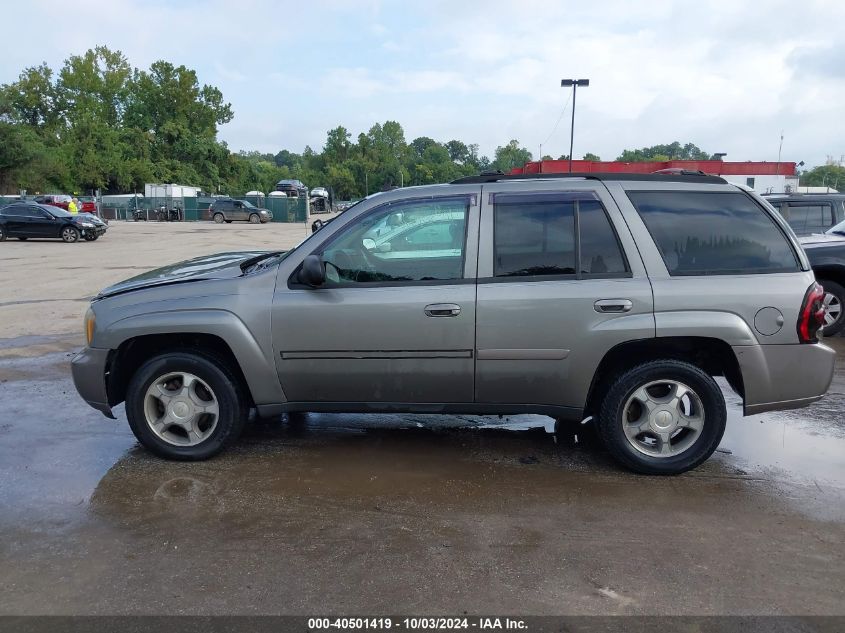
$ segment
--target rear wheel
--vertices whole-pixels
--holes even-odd
[[[213,216],[213,221],[218,224],[223,223],[225,219],[222,213],[215,213]]]
[[[845,305],[845,287],[836,282],[828,280],[820,280],[820,284],[823,286],[825,294],[824,298],[825,316],[823,331],[824,336],[832,336],[838,334],[845,326],[845,313],[842,312]]]
[[[128,386],[126,400],[127,417],[131,428],[139,442],[152,452],[168,459],[192,461],[206,459],[218,453],[239,436],[248,415],[247,401],[240,388],[238,380],[224,360],[188,352],[174,352],[160,355],[149,360],[136,371]]]
[[[260,223],[260,218],[258,214],[252,213],[254,214],[250,214],[249,219],[249,223],[254,224]]]
[[[674,360],[659,360],[639,365],[622,374],[614,380],[602,400],[598,428],[602,441],[610,453],[625,466],[639,473],[665,475],[682,473],[698,466],[712,455],[721,440],[726,424],[726,409],[723,394],[711,376],[690,363]]]
[[[60,236],[62,240],[67,243],[73,243],[79,240],[80,234],[78,230],[73,227],[67,226],[62,229]]]

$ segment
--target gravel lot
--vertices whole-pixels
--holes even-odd
[[[376,613],[665,614],[845,614],[845,338],[831,341],[840,354],[834,385],[827,399],[800,411],[741,418],[737,397],[731,396],[729,429],[718,453],[697,471],[673,478],[642,477],[621,471],[597,445],[587,424],[553,436],[544,417],[308,415],[304,420],[255,422],[238,445],[216,460],[194,464],[165,462],[138,448],[119,406],[115,423],[82,403],[71,384],[68,361],[82,343],[82,317],[89,298],[105,285],[161,265],[215,251],[288,248],[306,236],[305,225],[114,223],[105,238],[91,244],[10,240],[0,245],[0,315],[4,328],[0,358],[0,614],[372,614]]]

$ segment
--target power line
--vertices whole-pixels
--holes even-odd
[[[571,100],[572,95],[570,94],[566,101],[556,122],[552,130],[546,139],[540,145],[540,147],[547,144],[548,141],[552,136],[555,132],[567,109]],[[542,155],[538,158],[542,159]]]

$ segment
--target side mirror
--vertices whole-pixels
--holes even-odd
[[[299,276],[300,281],[312,287],[318,287],[325,283],[326,277],[325,265],[318,255],[310,254],[303,261]]]

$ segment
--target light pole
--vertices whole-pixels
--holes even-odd
[[[567,87],[571,86],[573,88],[572,105],[571,130],[570,137],[569,169],[569,173],[572,173],[572,162],[573,158],[574,136],[575,105],[577,86],[585,87],[589,86],[589,79],[563,79],[561,82],[561,87]]]

